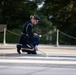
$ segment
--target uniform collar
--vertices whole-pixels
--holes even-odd
[[[31,26],[33,26],[32,22],[31,21],[30,19]]]

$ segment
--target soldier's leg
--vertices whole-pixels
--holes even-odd
[[[21,48],[22,52],[27,52],[27,54],[37,54],[36,51],[36,50],[33,44],[26,44],[28,45],[24,46]]]
[[[34,40],[35,40],[37,46],[40,42],[40,37],[36,36],[34,36]]]
[[[33,44],[27,44],[27,47],[22,49],[22,52],[27,52],[27,54],[37,54],[36,51],[36,50]]]
[[[20,55],[21,54],[20,50],[22,50],[22,52],[27,52],[27,54],[37,54],[36,51],[36,50],[33,44],[28,44],[24,45],[20,44],[17,44],[17,51]]]
[[[24,45],[18,43],[17,46],[17,51],[20,55],[22,53],[20,52],[22,49],[22,52],[27,52],[29,55],[31,52],[31,50],[29,50],[28,46]]]
[[[36,50],[38,50],[38,45],[40,41],[40,37],[36,36],[34,36],[35,44],[33,44]]]
[[[31,54],[37,54],[35,47],[33,44],[30,44],[30,45],[33,50],[32,49]]]

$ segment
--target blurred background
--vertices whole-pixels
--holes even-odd
[[[33,31],[39,34],[41,39],[40,44],[53,44],[51,45],[55,44],[60,45],[58,44],[63,45],[76,45],[76,0],[0,0],[0,43],[17,43],[24,23],[29,20],[29,17],[30,15],[35,13],[39,15],[41,19],[38,25],[36,25],[33,29]]]

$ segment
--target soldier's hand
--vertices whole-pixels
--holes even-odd
[[[38,36],[38,34],[36,33],[34,33],[34,36]]]
[[[35,48],[38,52],[38,46],[36,44]]]

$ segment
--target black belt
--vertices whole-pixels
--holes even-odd
[[[23,35],[24,35],[28,36],[29,35],[22,32],[20,33]]]

